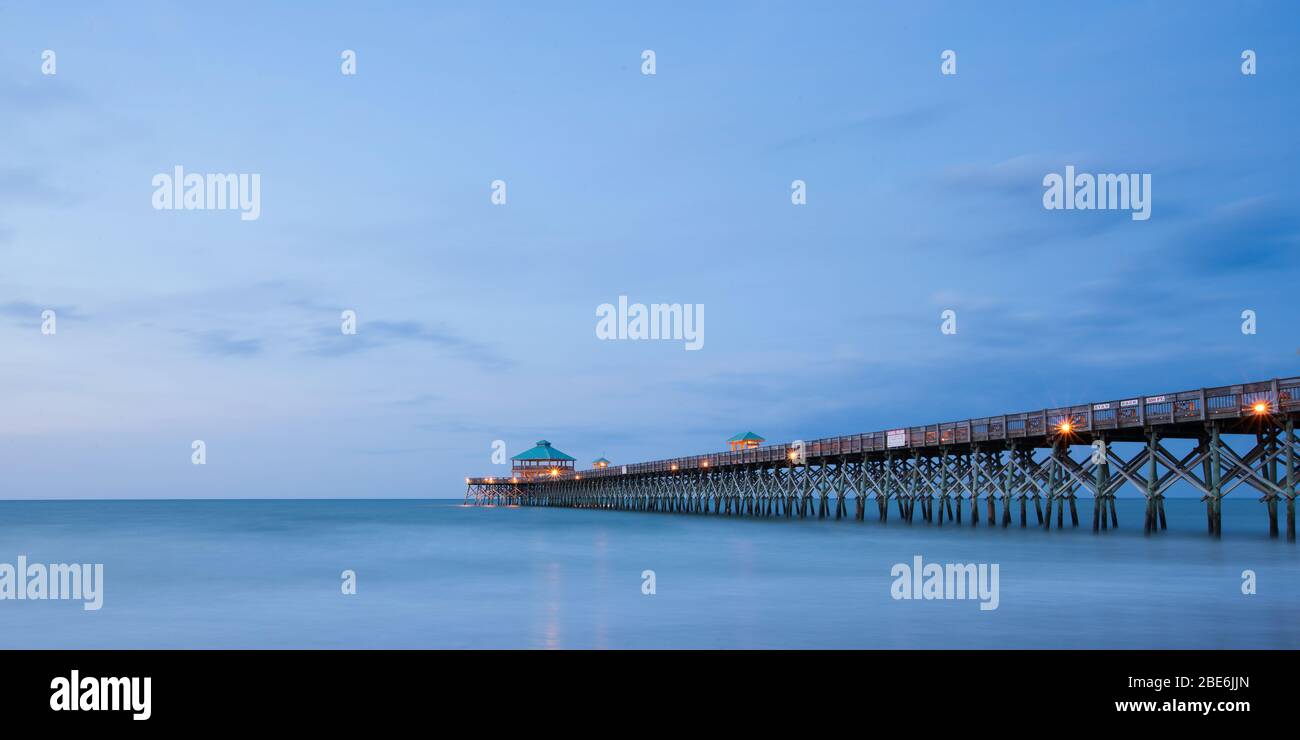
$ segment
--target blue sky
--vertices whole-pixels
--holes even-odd
[[[727,436],[750,428],[776,442],[1300,374],[1294,291],[1298,275],[1297,7],[1283,3],[1000,3],[449,3],[230,4],[219,11],[160,4],[0,5],[0,495],[15,497],[458,497],[464,474],[492,474],[491,442],[504,439],[512,455],[542,436],[585,462],[601,454],[617,463],[719,449]],[[1141,223],[1118,211],[1044,211],[1041,180],[1071,163],[1082,171],[1151,173],[1152,217]],[[151,178],[180,164],[188,171],[261,173],[261,218],[242,222],[235,212],[153,210]],[[597,341],[595,308],[622,295],[635,302],[705,304],[706,348],[687,353],[680,342]],[[343,309],[360,316],[356,337],[338,332]],[[41,335],[40,312],[58,311],[58,335]],[[1258,52],[1258,75],[1240,74],[1242,49]],[[357,51],[358,75],[340,74],[341,50]],[[191,440],[207,442],[208,465],[190,465]],[[958,334],[939,333],[942,310],[958,312]],[[790,205],[793,179],[807,182],[808,205]],[[507,181],[508,204],[491,205],[490,182]],[[1258,335],[1241,334],[1242,310],[1258,312]],[[958,74],[940,75],[942,50],[957,52]],[[657,75],[641,75],[641,50],[656,51]],[[41,75],[42,50],[57,52],[57,75]]]

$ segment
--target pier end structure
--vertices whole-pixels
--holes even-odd
[[[576,464],[575,458],[553,447],[549,440],[543,439],[536,442],[533,447],[511,458],[511,471],[509,476],[491,476],[466,479],[467,486],[466,501],[482,505],[516,503],[527,486],[541,479],[567,477],[573,476]]]

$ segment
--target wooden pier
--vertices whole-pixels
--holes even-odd
[[[467,502],[769,517],[865,518],[874,501],[875,516],[887,522],[892,507],[904,521],[977,525],[1053,527],[1078,526],[1078,494],[1091,495],[1093,531],[1118,528],[1114,496],[1127,483],[1145,496],[1144,533],[1166,530],[1165,491],[1180,481],[1199,491],[1206,508],[1208,534],[1221,536],[1223,496],[1245,485],[1265,504],[1270,536],[1279,537],[1279,509],[1285,502],[1287,539],[1294,542],[1298,452],[1295,427],[1300,418],[1300,376],[1253,383],[1112,400],[1083,405],[759,447],[581,471],[553,469],[539,476],[467,478]],[[1194,441],[1192,451],[1178,457],[1163,442],[1175,439]],[[1112,443],[1137,443],[1142,446],[1126,461]],[[1231,438],[1251,446],[1244,454],[1228,443]]]

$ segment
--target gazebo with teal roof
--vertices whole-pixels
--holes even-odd
[[[727,440],[729,450],[734,451],[759,447],[766,439],[750,431],[733,436]]]
[[[598,469],[603,468],[607,468],[611,462],[604,457],[600,457],[593,461],[593,467]]]
[[[554,476],[574,472],[575,458],[552,447],[550,442],[544,439],[538,441],[533,448],[512,457],[512,476],[529,479],[545,476]]]

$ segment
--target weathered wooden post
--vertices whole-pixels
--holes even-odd
[[[1051,454],[1046,463],[1048,466],[1048,489],[1046,507],[1046,518],[1040,522],[1044,525],[1045,529],[1050,530],[1054,503],[1057,493],[1057,476],[1056,453],[1057,447],[1054,441]]]
[[[934,520],[934,490],[933,477],[935,466],[936,458],[926,458],[926,473],[923,482],[925,489],[923,495],[923,515],[926,521],[932,523]]]
[[[810,463],[803,463],[803,468],[800,472],[800,519],[806,519],[809,514],[809,508],[813,499],[813,472],[810,467]]]
[[[914,450],[912,455],[908,478],[906,520],[909,524],[913,523],[914,519],[917,500],[919,496],[918,483],[920,472],[920,459],[918,450]]]
[[[843,457],[840,457],[836,464],[834,483],[837,500],[837,505],[835,519],[838,521],[847,516],[846,501],[845,461]]]
[[[948,447],[940,447],[939,452],[939,524],[942,528],[944,524],[944,509],[953,505],[948,500]]]
[[[907,521],[907,500],[909,491],[908,482],[910,475],[903,475],[901,470],[900,470],[895,483],[896,488],[894,497],[898,514],[903,521]],[[906,460],[900,460],[896,464],[906,468]]]
[[[1093,533],[1099,533],[1102,520],[1102,505],[1104,486],[1104,480],[1102,474],[1103,465],[1097,464],[1094,468],[1094,500],[1093,523]]]
[[[984,466],[988,468],[984,472],[984,484],[989,489],[985,499],[988,503],[988,527],[997,527],[997,468],[993,462],[993,453],[984,453]]]
[[[858,521],[865,521],[866,501],[866,491],[867,489],[865,480],[866,468],[865,452],[859,462],[850,469],[855,476],[854,486],[855,496],[855,519]]]
[[[1216,423],[1211,429],[1211,471],[1212,475],[1210,499],[1209,504],[1211,511],[1211,534],[1216,537],[1221,537],[1222,466],[1219,429]]]
[[[1113,492],[1110,491],[1109,448],[1103,447],[1101,464],[1097,467],[1096,474],[1098,482],[1098,490],[1103,492],[1101,499],[1101,526],[1104,532],[1107,528],[1107,507],[1109,507],[1113,528],[1117,528],[1116,513]]]
[[[1035,485],[1033,488],[1033,498],[1035,505],[1036,513],[1039,527],[1044,524],[1044,515],[1043,515],[1041,494],[1039,488]],[[1035,452],[1031,449],[1025,453],[1026,465],[1030,466],[1034,465],[1033,457]],[[1032,476],[1026,473],[1026,486],[1032,482]]]
[[[1011,522],[1011,494],[1009,486],[1009,478],[1010,474],[1009,465],[1009,456],[1005,462],[1003,457],[1004,451],[1000,449],[996,452],[999,470],[999,478],[998,483],[1003,505],[1002,528],[1008,528]]]
[[[1277,432],[1271,429],[1267,431],[1268,439],[1265,453],[1267,461],[1265,467],[1270,491],[1266,494],[1269,520],[1269,538],[1277,538],[1279,534],[1278,511],[1278,495],[1273,488],[1278,484],[1279,480],[1277,473],[1277,447],[1278,437]]]
[[[884,480],[882,490],[884,495],[878,494],[878,503],[880,510],[880,522],[887,522],[889,510],[889,499],[892,494],[892,480],[893,458],[892,453],[888,453],[884,465]]]
[[[1287,518],[1287,539],[1292,542],[1296,541],[1295,508],[1295,501],[1297,493],[1296,484],[1295,448],[1296,440],[1294,430],[1294,421],[1289,416],[1286,421],[1286,443],[1287,447],[1286,464]]]
[[[792,463],[788,471],[785,487],[786,505],[785,513],[787,518],[793,518],[795,511],[795,506],[797,494],[797,480],[798,476],[796,466]]]
[[[824,457],[820,467],[819,465],[818,476],[815,485],[818,496],[818,517],[820,520],[829,516],[828,492],[825,487],[825,477],[829,464]]]
[[[1069,470],[1065,471],[1067,483],[1067,493],[1071,519],[1072,528],[1077,528],[1079,524],[1077,505],[1077,499],[1075,493],[1079,485],[1073,476],[1068,476]],[[1064,453],[1065,457],[1071,459],[1071,453],[1068,441],[1065,445]]]
[[[1148,473],[1144,493],[1146,501],[1146,509],[1144,519],[1144,534],[1148,535],[1155,531],[1155,500],[1157,481],[1156,431],[1152,428],[1147,435],[1147,453]]]
[[[962,522],[962,515],[963,497],[960,491],[957,491],[956,496],[956,514],[955,521],[959,526]],[[971,452],[959,458],[960,460],[969,461]],[[961,477],[961,467],[959,467],[958,474],[954,479],[959,482]]]
[[[1071,492],[1063,470],[1058,470],[1057,528],[1062,530],[1066,504]]]

